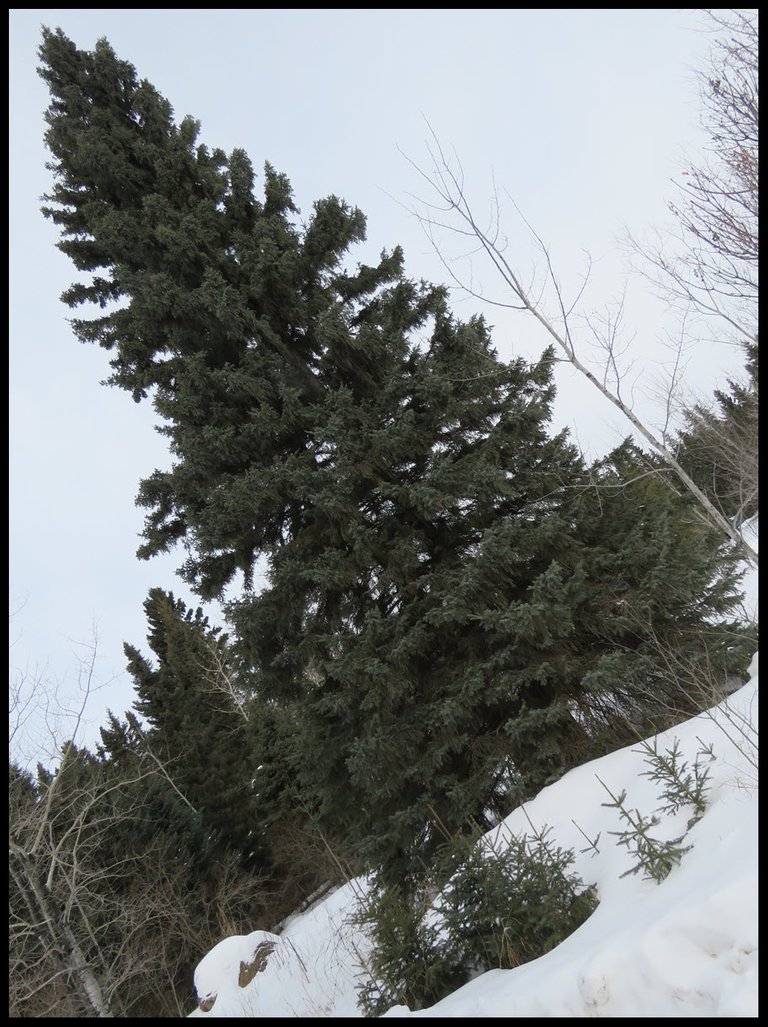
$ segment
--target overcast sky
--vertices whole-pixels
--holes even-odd
[[[258,170],[266,159],[291,179],[301,210],[331,192],[360,207],[368,217],[368,242],[354,259],[372,259],[380,250],[403,244],[409,276],[445,282],[445,271],[408,206],[413,194],[428,195],[412,162],[427,168],[429,128],[461,158],[468,193],[483,212],[497,185],[511,257],[526,271],[534,255],[510,204],[513,199],[549,246],[567,289],[576,286],[586,250],[595,262],[584,310],[598,311],[621,294],[625,259],[616,243],[626,227],[637,233],[663,223],[687,154],[696,155],[703,144],[695,70],[703,66],[712,41],[694,10],[108,10],[10,10],[11,224],[10,322],[11,424],[11,664],[15,671],[35,674],[73,693],[77,657],[98,624],[97,682],[113,681],[98,693],[89,710],[91,741],[108,705],[119,714],[132,702],[121,642],[146,645],[142,603],[149,588],[157,585],[192,599],[174,574],[182,555],[140,562],[135,557],[143,514],[133,506],[138,481],[170,462],[149,408],[99,384],[109,373],[107,353],[76,343],[59,296],[75,277],[69,261],[55,248],[57,229],[39,214],[40,197],[51,185],[42,138],[48,95],[36,69],[41,25],[61,28],[79,47],[91,49],[102,36],[173,104],[178,120],[188,113],[202,122],[201,141],[212,147],[246,149]],[[602,453],[629,430],[568,369],[559,369],[556,426],[568,425],[588,454]],[[636,361],[638,408],[653,417],[649,393],[661,370],[656,338],[675,324],[635,280],[628,294],[627,327]],[[523,317],[491,307],[487,311],[499,354],[538,356],[547,340]],[[689,387],[708,393],[742,364],[733,349],[709,347],[690,355]],[[460,317],[480,310],[478,302],[455,292],[452,304]],[[473,277],[493,293],[494,279],[477,263]]]

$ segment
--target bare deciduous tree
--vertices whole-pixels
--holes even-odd
[[[89,815],[98,800],[98,784],[94,782],[62,802],[65,773],[77,758],[76,740],[93,687],[97,645],[94,640],[90,661],[82,669],[80,706],[75,710],[70,740],[62,748],[57,772],[47,772],[39,764],[37,781],[10,760],[12,746],[32,707],[44,708],[46,730],[53,732],[51,717],[61,709],[38,679],[22,678],[10,687],[11,703],[9,761],[9,870],[12,897],[10,923],[10,992],[12,1009],[22,1010],[35,996],[46,991],[55,998],[67,993],[81,1015],[112,1016],[97,969],[83,951],[80,927],[88,934],[93,933],[85,908],[84,895],[93,884],[87,880],[87,849],[95,832],[106,829],[108,825],[89,823]]]
[[[715,330],[719,340],[739,340],[747,351],[750,380],[746,386],[731,386],[742,393],[739,410],[719,392],[715,393],[722,410],[703,400],[687,404],[683,414],[686,429],[681,436],[681,459],[688,469],[697,467],[697,480],[720,511],[737,526],[758,511],[758,424],[757,377],[759,210],[758,185],[758,10],[707,11],[711,27],[716,33],[709,66],[699,73],[703,125],[709,136],[708,155],[698,163],[690,162],[677,184],[680,196],[667,204],[675,220],[653,242],[643,244],[630,235],[628,239],[635,269],[655,284],[667,300],[682,308],[684,319],[690,311]]]
[[[631,238],[632,249],[645,260],[644,272],[691,311],[723,319],[749,345],[757,342],[758,164],[758,10],[707,11],[717,32],[711,67],[701,74],[703,118],[711,139],[712,159],[687,170],[681,200],[669,203],[679,231],[665,234],[664,242],[678,241],[672,257],[662,244],[645,249]],[[703,518],[735,543],[747,561],[758,567],[758,553],[739,530],[740,518],[729,517],[713,491],[701,488],[678,457],[670,421],[686,412],[677,400],[685,336],[677,344],[673,379],[667,385],[664,425],[659,430],[638,415],[626,390],[627,367],[620,362],[624,347],[621,325],[623,302],[603,315],[576,313],[590,273],[590,264],[576,298],[567,301],[547,245],[513,202],[514,209],[535,242],[543,261],[544,283],[526,280],[507,253],[507,241],[501,231],[498,191],[494,189],[493,211],[487,223],[479,221],[466,190],[460,160],[449,157],[431,130],[430,166],[426,169],[410,161],[431,191],[431,199],[418,201],[412,209],[453,281],[466,293],[493,305],[524,311],[536,320],[563,357],[608,399],[696,499]],[[459,275],[444,246],[445,231],[464,241],[470,256],[486,257],[505,291],[500,298],[492,298],[474,286],[471,275]],[[712,460],[727,463],[730,472],[743,473],[743,482],[738,486],[743,506],[756,505],[757,447],[744,452],[743,430],[712,451]],[[592,371],[584,357],[587,342],[603,351],[600,371]],[[689,421],[704,416],[701,404],[689,411]],[[587,327],[586,339],[578,340],[577,320]],[[555,304],[546,310],[543,297],[548,290]],[[757,402],[753,427],[757,432]]]
[[[758,180],[758,10],[707,11],[715,36],[710,65],[699,74],[703,125],[709,135],[709,154],[701,163],[691,163],[682,174],[683,182],[678,182],[679,198],[668,203],[675,222],[651,243],[643,244],[630,236],[630,247],[641,259],[636,267],[654,282],[667,297],[689,305],[702,314],[724,320],[737,336],[751,343],[757,336],[759,221]]]
[[[80,698],[69,719],[63,697],[39,675],[19,674],[12,680],[9,761],[9,993],[11,1016],[113,1017],[162,1010],[168,1015],[185,1016],[193,999],[191,971],[195,963],[224,936],[250,927],[241,915],[257,915],[266,900],[261,881],[242,871],[235,854],[219,854],[201,874],[190,867],[199,858],[194,843],[168,827],[161,815],[176,807],[198,823],[196,811],[176,787],[170,770],[151,749],[143,731],[129,719],[125,728],[135,742],[119,765],[76,744],[93,689],[97,647],[95,640],[80,673]],[[34,775],[13,759],[18,737],[32,709],[47,714],[36,726],[46,760],[50,761],[49,742],[65,725],[70,739],[60,746],[52,770],[39,763]]]
[[[605,356],[602,373],[598,375],[587,365],[577,346],[577,334],[574,324],[574,310],[579,298],[567,304],[547,246],[515,205],[516,210],[536,242],[542,255],[548,283],[553,289],[558,308],[557,315],[548,316],[507,256],[496,217],[487,229],[479,222],[465,190],[461,165],[457,160],[450,161],[435,136],[429,150],[433,165],[429,173],[416,168],[438,195],[439,203],[414,210],[438,253],[442,255],[437,233],[438,229],[447,229],[471,238],[491,262],[507,291],[508,299],[491,301],[466,282],[458,279],[450,263],[444,259],[445,266],[460,287],[483,301],[525,312],[538,322],[568,362],[628,419],[636,431],[664,461],[683,485],[695,498],[705,518],[735,544],[756,567],[758,562],[757,554],[734,525],[721,512],[684,469],[660,432],[654,430],[637,415],[629,399],[622,394],[623,375],[618,363],[618,336],[615,330],[615,314],[609,317],[601,333],[596,321],[592,320],[590,330],[593,335],[597,330]]]

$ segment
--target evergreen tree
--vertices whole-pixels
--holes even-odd
[[[254,196],[254,174],[246,153],[237,149],[229,156],[196,144],[199,127],[190,117],[175,125],[171,106],[101,39],[92,52],[78,50],[61,31],[43,31],[40,72],[52,92],[46,137],[56,181],[43,212],[62,228],[60,247],[80,271],[92,273],[90,284],[75,283],[62,297],[72,308],[89,301],[110,310],[92,320],[74,319],[75,334],[113,352],[111,383],[129,391],[137,401],[151,393],[177,462],[169,472],[157,471],[142,483],[138,501],[149,510],[142,557],[170,549],[178,540],[200,540],[183,570],[204,598],[218,595],[238,570],[250,579],[257,554],[281,543],[302,511],[295,479],[317,464],[312,442],[314,425],[323,421],[324,363],[339,364],[349,357],[349,328],[360,305],[384,283],[401,277],[401,253],[385,256],[376,268],[360,267],[351,275],[340,266],[347,247],[364,236],[363,214],[333,197],[318,202],[302,233],[292,224],[296,211],[287,179],[266,165],[262,201]]]
[[[587,468],[564,437],[546,437],[552,391],[550,352],[532,369],[519,360],[505,366],[496,361],[482,320],[460,325],[440,312],[428,350],[412,352],[374,399],[335,422],[333,470],[324,493],[307,498],[309,530],[295,535],[273,566],[269,589],[231,608],[241,651],[269,695],[300,695],[301,720],[295,762],[307,796],[315,794],[319,823],[347,840],[366,862],[386,867],[393,880],[427,860],[444,833],[487,823],[579,762],[632,740],[638,723],[662,725],[696,706],[688,674],[678,681],[673,664],[706,666],[723,675],[748,659],[748,637],[736,623],[709,624],[707,617],[725,615],[735,602],[734,560],[692,514],[687,498],[676,495],[628,442],[595,468]]]
[[[306,794],[316,793],[321,824],[352,841],[368,860],[409,866],[416,848],[426,854],[425,831],[433,838],[435,820],[455,829],[487,808],[510,748],[504,727],[537,692],[524,670],[552,632],[553,568],[562,529],[563,486],[580,469],[578,455],[563,437],[548,439],[546,429],[552,395],[549,353],[532,369],[521,359],[502,366],[491,349],[488,330],[480,318],[463,325],[450,319],[441,300],[429,345],[422,351],[414,346],[365,404],[344,395],[329,440],[329,463],[323,491],[306,492],[306,530],[298,532],[274,561],[269,589],[234,606],[233,621],[245,661],[260,668],[259,686],[277,697],[301,690],[302,734],[298,748]],[[521,610],[518,627],[494,632],[491,612],[517,604]]]
[[[268,904],[261,875],[244,866],[238,852],[227,848],[220,835],[213,833],[205,813],[189,804],[174,780],[172,763],[158,765],[159,739],[149,738],[130,713],[124,722],[110,714],[107,726],[101,729],[102,742],[97,751],[113,788],[107,793],[111,804],[106,812],[112,828],[101,840],[97,856],[105,866],[118,866],[121,871],[105,881],[104,909],[137,908],[139,916],[127,925],[115,916],[109,938],[115,946],[131,944],[148,955],[148,965],[140,979],[127,981],[118,992],[126,1016],[183,1015],[194,1003],[193,971],[200,957],[228,933],[246,933],[263,920]]]
[[[193,971],[200,957],[228,933],[247,933],[257,923],[268,925],[271,899],[260,877],[248,872],[212,833],[203,816],[184,799],[165,766],[159,765],[134,717],[123,723],[111,714],[95,754],[67,742],[55,772],[39,767],[35,777],[9,764],[10,828],[10,917],[11,1009],[14,1016],[70,1015],[183,1016],[194,1005]]]
[[[741,599],[739,584],[744,568],[734,547],[722,545],[717,533],[703,521],[694,501],[681,489],[661,460],[647,455],[628,440],[594,466],[575,497],[572,512],[576,529],[571,559],[584,568],[583,599],[575,625],[574,669],[581,682],[581,697],[576,697],[579,721],[587,720],[599,735],[601,722],[608,730],[600,746],[613,748],[656,732],[711,704],[714,696],[721,694],[729,675],[743,673],[753,652],[756,632],[733,616]]]
[[[713,405],[697,403],[685,411],[686,426],[677,439],[679,459],[699,486],[717,507],[737,525],[754,516],[758,510],[759,477],[758,472],[758,346],[756,341],[745,347],[747,378],[746,383],[730,381],[728,391],[715,390]]]
[[[249,743],[247,721],[238,705],[237,688],[228,671],[226,637],[210,627],[201,610],[188,610],[183,602],[159,589],[152,589],[144,605],[149,626],[148,641],[158,663],[155,668],[131,645],[124,646],[137,696],[134,709],[149,722],[142,736],[149,752],[168,769],[169,776],[185,800],[197,811],[207,828],[229,848],[240,853],[248,865],[255,866],[262,862],[258,810],[251,782],[254,763]]]
[[[61,33],[44,33],[42,73],[52,91],[47,139],[57,180],[46,212],[65,230],[61,246],[93,281],[67,291],[66,302],[123,303],[95,321],[75,321],[79,336],[114,351],[112,382],[141,399],[151,390],[176,462],[142,482],[139,500],[149,511],[142,556],[184,543],[189,555],[183,574],[202,597],[220,597],[239,570],[245,576],[242,597],[228,605],[240,684],[250,683],[263,709],[272,705],[282,741],[262,760],[243,738],[234,757],[201,690],[212,651],[205,624],[165,595],[153,593],[148,607],[157,669],[128,648],[141,705],[174,763],[190,762],[184,786],[212,819],[221,789],[249,780],[243,760],[266,764],[271,795],[284,802],[292,772],[310,816],[369,864],[413,872],[435,847],[438,830],[459,831],[470,818],[490,818],[610,741],[599,731],[617,708],[639,717],[667,712],[685,696],[669,674],[670,656],[736,667],[743,658],[740,628],[722,620],[735,601],[733,559],[691,515],[689,505],[626,445],[599,467],[588,468],[564,435],[549,438],[552,353],[533,364],[498,361],[482,318],[460,323],[448,313],[445,290],[405,279],[400,251],[350,273],[343,266],[350,245],[364,237],[364,216],[334,197],[318,202],[305,228],[298,230],[288,181],[267,166],[263,200],[256,199],[247,156],[196,147],[197,125],[189,118],[175,126],[170,106],[101,40],[92,54],[79,51]],[[237,847],[249,851],[251,810],[236,822],[237,792],[216,827],[239,832]],[[257,595],[251,579],[260,556],[269,566],[268,585]],[[193,777],[207,752],[216,755],[211,783]]]
[[[302,800],[296,788],[288,752],[295,743],[295,718],[287,704],[276,707],[263,701],[252,686],[252,674],[237,667],[226,635],[211,627],[201,609],[190,611],[182,601],[159,589],[152,589],[144,605],[149,626],[148,641],[156,660],[154,665],[131,645],[124,646],[136,693],[133,709],[147,721],[142,728],[133,712],[126,714],[133,741],[162,772],[173,793],[164,788],[161,793],[183,821],[177,825],[181,835],[186,824],[200,849],[224,860],[236,853],[243,874],[258,877],[266,928],[270,928],[328,878],[327,858],[317,859],[317,844],[295,845],[295,839],[308,831]],[[109,736],[102,732],[113,765],[124,746],[113,724]]]

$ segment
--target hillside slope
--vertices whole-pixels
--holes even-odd
[[[600,903],[595,913],[572,935],[545,956],[512,970],[494,970],[483,974],[432,1007],[418,1011],[395,1005],[384,1016],[492,1017],[497,1016],[757,1016],[757,658],[755,654],[748,683],[711,710],[656,737],[657,752],[669,750],[677,739],[681,756],[691,765],[697,757],[709,769],[706,812],[684,837],[690,849],[661,884],[629,871],[635,861],[631,852],[617,844],[621,822],[604,785],[616,795],[626,789],[625,806],[649,815],[660,807],[662,786],[648,777],[648,754],[641,745],[628,747],[573,770],[509,816],[492,834],[495,845],[503,845],[505,834],[550,826],[555,843],[576,850],[575,870],[587,885],[595,885]],[[346,884],[310,910],[288,921],[280,936],[261,931],[224,940],[200,962],[194,978],[201,1005],[190,1016],[362,1017],[355,992],[365,978],[369,943],[360,929],[346,922],[367,885],[363,878]],[[660,840],[684,834],[692,809],[684,808],[663,816],[654,833]]]

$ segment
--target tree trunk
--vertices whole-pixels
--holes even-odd
[[[13,872],[14,879],[31,911],[36,909],[38,921],[49,929],[50,940],[47,945],[43,941],[43,946],[55,962],[61,961],[70,972],[77,988],[78,994],[85,1008],[97,1017],[113,1017],[97,977],[85,956],[70,926],[63,921],[57,910],[56,900],[41,881],[33,861],[25,852],[12,845],[10,854],[16,858],[22,873]]]

